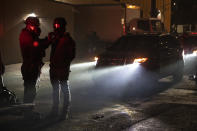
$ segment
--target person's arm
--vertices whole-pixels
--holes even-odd
[[[35,47],[33,45],[34,40],[32,35],[31,33],[27,31],[23,31],[20,35],[19,41],[20,39],[20,45],[23,58],[23,62],[24,61],[28,62],[27,61],[31,62],[33,61],[35,56],[34,57],[35,53],[34,55],[34,49]]]
[[[4,74],[5,70],[5,67],[2,61],[1,56],[1,52],[0,55],[0,73],[1,75]]]
[[[52,41],[49,41],[47,37],[43,39],[41,39],[40,38],[39,43],[41,47],[41,48],[45,50],[46,49],[50,46],[51,42]]]
[[[69,54],[70,60],[71,62],[76,56],[76,43],[75,42],[69,34],[67,34],[68,38],[67,36],[68,40],[67,38],[68,44],[69,42],[67,49],[69,50],[67,50]]]

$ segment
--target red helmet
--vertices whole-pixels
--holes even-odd
[[[28,17],[25,21],[26,26],[28,24],[34,26],[39,26],[40,24],[39,19],[36,17]]]

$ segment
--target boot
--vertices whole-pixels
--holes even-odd
[[[64,104],[62,112],[59,118],[61,121],[68,119],[69,119],[70,107],[71,106],[65,105]]]

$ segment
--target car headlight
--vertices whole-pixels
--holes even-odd
[[[140,64],[145,62],[149,59],[147,58],[135,58],[133,62],[135,64]]]
[[[188,52],[190,51],[185,51],[183,52],[183,56],[188,57],[193,56],[197,56],[197,50],[193,50],[193,51]]]
[[[192,54],[196,56],[197,56],[197,50],[194,50]]]
[[[98,57],[96,55],[94,58],[94,61],[98,61]]]

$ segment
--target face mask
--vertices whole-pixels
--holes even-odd
[[[30,28],[33,32],[35,29],[35,27],[34,26],[30,26]]]
[[[55,29],[59,29],[60,28],[60,24],[56,24],[58,23],[54,24]]]

